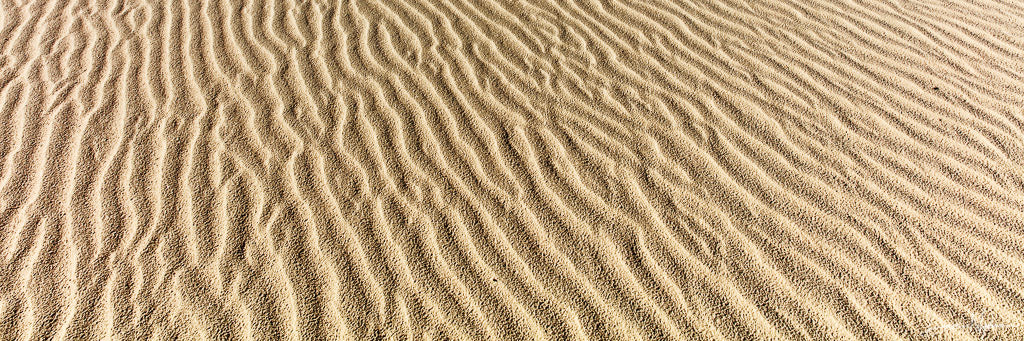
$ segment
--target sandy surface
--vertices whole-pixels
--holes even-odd
[[[1009,0],[948,1],[938,0],[534,0],[0,1],[0,340],[147,340],[180,339],[334,340],[451,339],[482,340],[1023,339],[1024,323],[1024,4]]]

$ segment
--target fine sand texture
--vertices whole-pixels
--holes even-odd
[[[1022,340],[1024,333],[1024,1],[996,0],[0,0],[0,340]]]

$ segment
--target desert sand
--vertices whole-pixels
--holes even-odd
[[[1024,339],[1024,3],[1010,0],[251,0],[0,0],[0,340],[915,340]]]

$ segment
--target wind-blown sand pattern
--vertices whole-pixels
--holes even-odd
[[[828,339],[1024,339],[1024,3],[1006,0],[780,0],[521,0],[38,1],[1,1],[0,17],[0,340],[102,339],[381,340],[389,339],[550,340]]]

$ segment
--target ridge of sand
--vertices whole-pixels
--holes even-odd
[[[1014,339],[1024,335],[1024,5],[1016,1],[860,0],[680,0],[512,0],[38,1],[3,0],[0,11],[0,340],[305,339],[685,340],[690,339]]]

